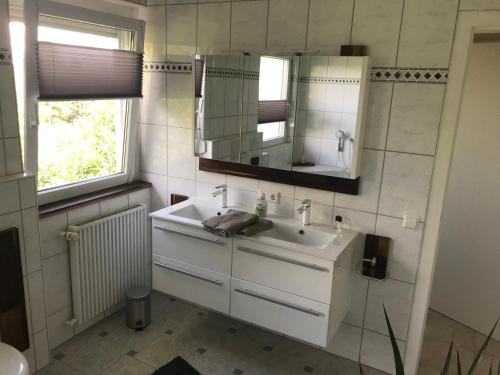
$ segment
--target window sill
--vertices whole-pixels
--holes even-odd
[[[134,181],[130,183],[123,184],[113,187],[100,190],[90,193],[84,194],[50,203],[44,204],[39,206],[39,215],[41,219],[55,214],[91,204],[99,201],[116,197],[122,195],[128,194],[135,191],[150,188],[153,184],[143,181]]]

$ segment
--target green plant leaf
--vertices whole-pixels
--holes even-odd
[[[452,338],[452,340],[450,344],[446,359],[444,366],[441,372],[441,375],[447,375],[449,372],[451,359],[452,357],[452,353],[454,341],[454,338]]]
[[[401,356],[393,330],[388,317],[385,305],[383,306],[385,318],[389,333],[394,355],[395,367],[396,371],[396,375],[405,375],[404,367],[402,361]]]
[[[468,375],[473,375],[478,365],[481,360],[484,353],[492,336],[492,335],[496,328],[498,323],[498,319],[488,336],[482,345],[480,349],[472,363],[470,368],[468,372]]]

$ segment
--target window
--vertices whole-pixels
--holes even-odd
[[[268,144],[274,141],[280,141],[284,138],[286,121],[263,122],[262,118],[270,118],[277,117],[286,118],[289,75],[289,63],[288,59],[284,58],[262,56],[260,63],[259,92],[259,120],[258,131],[263,133],[263,140]],[[261,115],[264,110],[271,114],[267,116]]]
[[[10,25],[19,111],[21,134],[27,137],[21,141],[37,147],[24,147],[23,156],[26,170],[36,171],[40,201],[44,203],[126,182],[131,179],[132,173],[133,150],[129,150],[129,145],[133,145],[139,102],[135,99],[116,99],[54,100],[48,101],[36,100],[37,93],[30,98],[29,94],[30,78],[24,78],[24,64],[22,60],[26,52],[26,61],[36,61],[29,51],[25,51],[24,41],[25,28],[23,22],[13,21]],[[38,42],[45,42],[77,46],[116,50],[142,50],[142,21],[132,20],[66,5],[55,5],[50,2],[40,2],[40,13],[38,17],[38,27],[30,31],[37,35]],[[102,26],[102,22],[91,22],[91,18],[97,16],[110,21],[110,26]],[[43,3],[49,4],[48,8],[52,10],[57,9],[56,14],[50,16],[43,13]],[[37,108],[31,114],[23,109],[26,97],[27,108]],[[131,28],[122,27],[129,20]],[[61,17],[61,13],[67,13],[68,17]],[[27,76],[32,67],[26,68]]]

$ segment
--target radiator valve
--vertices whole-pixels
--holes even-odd
[[[65,236],[66,240],[71,241],[77,241],[79,238],[79,234],[77,232],[69,231],[65,233]]]

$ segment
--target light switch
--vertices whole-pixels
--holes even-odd
[[[418,225],[418,218],[410,217],[405,214],[403,219],[402,226],[404,228],[413,229],[417,229]]]

